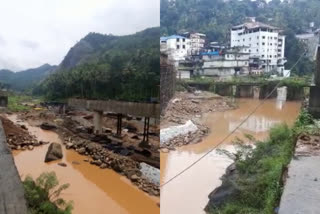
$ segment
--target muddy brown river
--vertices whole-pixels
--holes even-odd
[[[64,155],[63,160],[49,163],[44,163],[45,155],[49,144],[40,147],[36,147],[33,151],[22,151],[14,152],[14,159],[20,175],[23,179],[26,175],[30,175],[35,178],[43,172],[55,171],[60,184],[69,183],[70,187],[61,194],[61,197],[67,200],[73,201],[74,207],[73,214],[154,214],[160,213],[160,209],[157,205],[159,199],[155,197],[151,197],[136,187],[126,178],[116,173],[112,170],[106,169],[102,170],[99,168],[83,161],[86,157],[79,154],[72,150],[65,150],[63,145],[63,151]],[[26,123],[20,122],[18,123],[26,125],[30,133],[36,136],[38,140],[61,143],[61,140],[57,134],[51,131],[45,131],[37,127],[30,126]],[[12,115],[7,117],[17,124],[17,115]],[[59,162],[67,163],[67,167],[62,167],[56,164]]]
[[[175,214],[179,213],[188,214],[201,214],[205,213],[203,210],[208,201],[208,194],[221,184],[220,178],[232,161],[214,150],[214,151],[188,171],[181,176],[169,183],[161,189],[161,214]],[[161,153],[161,179],[162,183],[169,179],[189,165],[210,149],[215,146],[238,125],[261,101],[252,99],[237,99],[239,109],[223,112],[215,112],[204,116],[205,124],[209,126],[211,130],[210,134],[201,142],[197,144],[185,146],[169,153]],[[269,129],[274,125],[283,122],[285,122],[290,125],[294,122],[299,112],[301,106],[301,102],[267,100],[255,114],[246,122],[242,125],[240,129],[229,138],[224,144],[219,147],[230,151],[234,150],[232,141],[236,136],[241,138],[245,132],[260,140],[267,138]]]

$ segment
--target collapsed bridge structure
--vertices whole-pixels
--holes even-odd
[[[158,119],[160,114],[160,104],[156,103],[147,103],[129,102],[110,100],[97,100],[75,99],[68,99],[68,106],[86,109],[94,112],[94,128],[96,133],[102,133],[102,118],[103,112],[111,112],[117,114],[117,135],[121,135],[122,125],[122,119],[123,115],[129,115],[137,117],[143,117],[145,118],[144,122],[144,126],[143,141],[148,143],[149,130],[150,122],[150,118]]]

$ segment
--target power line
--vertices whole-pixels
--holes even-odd
[[[215,146],[208,151],[203,155],[191,164],[181,171],[167,181],[161,185],[160,184],[160,188],[164,187],[166,185],[180,176],[190,169],[199,162],[203,159],[219,146],[223,143],[233,134],[250,118],[265,102],[275,91],[281,83],[281,81],[279,81],[275,87],[273,89],[262,101],[262,102],[257,105],[252,112],[248,114],[246,118],[234,129],[224,138]],[[299,58],[296,62],[290,69],[290,71],[294,68],[295,68],[307,51],[305,50],[304,52]],[[285,77],[290,73],[288,72],[286,76]]]

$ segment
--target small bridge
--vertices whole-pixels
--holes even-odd
[[[129,102],[110,100],[102,101],[104,100],[97,100],[75,99],[68,99],[68,105],[72,107],[79,108],[83,108],[94,112],[94,121],[95,133],[102,133],[102,116],[103,112],[110,112],[118,114],[117,121],[118,119],[117,126],[117,135],[121,135],[122,125],[122,115],[130,115],[140,117],[145,117],[144,126],[144,136],[143,141],[148,142],[149,126],[150,122],[150,118],[160,118],[160,104],[152,103],[145,103]]]
[[[27,214],[27,210],[26,201],[24,195],[24,190],[16,167],[11,153],[7,145],[6,139],[2,124],[0,119],[0,214]]]

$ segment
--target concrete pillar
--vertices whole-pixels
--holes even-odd
[[[253,98],[256,99],[260,99],[260,92],[261,88],[258,86],[253,86]]]
[[[235,97],[236,95],[237,90],[237,86],[235,85],[233,85],[232,88],[232,96]]]
[[[319,100],[320,94],[320,87],[316,86],[311,86],[310,89],[309,107],[309,112],[316,118],[320,118],[320,98]]]
[[[94,132],[97,134],[101,134],[102,132],[102,118],[103,112],[101,111],[94,111],[94,117],[93,121],[94,125]]]
[[[277,88],[277,100],[284,101],[286,101],[287,97],[287,87],[285,86],[283,87],[281,87]]]

